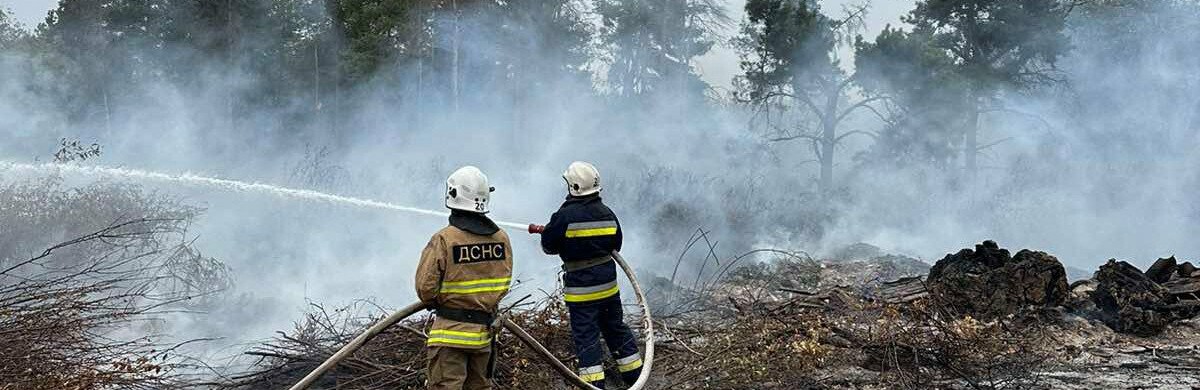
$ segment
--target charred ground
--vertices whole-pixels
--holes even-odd
[[[1194,291],[1187,290],[1200,279],[1188,272],[1188,264],[1151,267],[1160,283],[1125,262],[1109,261],[1091,278],[1068,285],[1065,270],[1053,255],[1025,249],[1013,255],[991,240],[945,257],[932,266],[910,258],[873,252],[864,244],[819,260],[799,252],[765,251],[768,256],[685,286],[662,277],[649,282],[656,322],[657,342],[652,389],[926,388],[1019,389],[1030,388],[1127,388],[1132,382],[1148,388],[1189,388],[1200,384],[1195,375],[1200,369]],[[225,385],[232,389],[286,388],[382,313],[363,305],[335,310],[317,307],[294,329],[248,353],[263,358],[254,368]],[[352,389],[419,388],[422,384],[424,319],[413,319],[385,334],[325,379],[324,386]],[[553,293],[525,299],[509,309],[511,317],[545,343],[564,362],[572,361],[564,307]],[[544,362],[510,335],[503,334],[497,383],[503,388],[569,388]]]

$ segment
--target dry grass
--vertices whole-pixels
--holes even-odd
[[[841,333],[851,341],[862,367],[878,372],[896,388],[914,389],[936,387],[950,387],[980,389],[1022,389],[1043,387],[1038,372],[1056,361],[1052,334],[1035,322],[1007,319],[982,322],[968,316],[955,314],[950,308],[940,307],[924,299],[908,304],[897,305],[868,302],[858,310],[845,313],[835,322]]]
[[[186,227],[200,211],[134,186],[100,183],[78,188],[64,188],[59,178],[50,178],[13,183],[0,187],[0,389],[168,389],[192,386],[203,366],[178,352],[183,345],[162,344],[166,337],[157,333],[163,314],[186,310],[228,284],[227,269],[218,261],[200,255],[186,238]]]
[[[1013,318],[984,323],[923,300],[904,304],[886,304],[873,299],[862,286],[817,288],[823,267],[805,255],[779,251],[758,251],[774,257],[769,261],[732,266],[745,256],[723,261],[708,277],[687,281],[692,288],[678,287],[662,295],[670,297],[656,313],[656,358],[649,388],[658,389],[950,388],[1017,389],[1036,387],[1042,382],[1035,372],[1054,358],[1047,347],[1053,345],[1047,333],[1038,330],[1038,319]],[[255,389],[287,388],[383,313],[364,303],[331,312],[318,306],[292,331],[250,353],[262,358],[255,367],[229,384],[230,388]],[[416,319],[383,334],[325,378],[324,387],[338,389],[420,389],[424,379],[423,320]],[[500,389],[567,389],[566,382],[514,337],[503,332],[495,382]],[[512,318],[568,365],[574,364],[565,309],[558,297],[551,295],[534,304],[523,305],[511,311]]]
[[[182,221],[137,219],[114,224],[87,235],[53,246],[39,255],[0,270],[0,381],[6,389],[165,389],[183,387],[191,382],[179,369],[190,368],[186,357],[176,354],[175,347],[157,344],[155,335],[146,333],[143,326],[160,314],[186,301],[189,296],[163,287],[178,279],[160,262],[176,249],[159,245],[162,234],[175,233]],[[58,251],[84,245],[105,249],[85,258],[69,260],[56,259]]]
[[[222,387],[241,389],[280,389],[289,387],[364,329],[384,316],[383,311],[369,302],[360,302],[350,306],[331,310],[315,304],[310,312],[291,332],[279,334],[275,339],[247,353],[260,358],[249,372],[234,377]],[[347,389],[420,389],[424,384],[425,350],[423,329],[428,326],[428,315],[404,321],[379,335],[325,376],[315,386],[326,388]],[[499,340],[496,380],[498,387],[504,389],[565,388],[562,380],[530,350],[525,347],[512,335],[504,333]],[[568,361],[572,355],[565,306],[553,300],[547,300],[537,306],[528,306],[512,313],[510,318],[543,341],[549,350]]]

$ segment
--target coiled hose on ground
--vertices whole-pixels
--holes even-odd
[[[386,329],[425,308],[421,302],[416,302],[403,308],[374,324],[343,347],[297,383],[289,390],[305,390],[324,374],[371,339]],[[654,353],[654,335],[652,318],[641,287],[632,269],[618,252],[613,252],[614,259],[629,279],[638,303],[642,310],[642,322],[645,340],[643,350],[643,367],[640,375],[636,382],[630,386],[627,390],[641,390],[647,385],[652,366]],[[581,379],[576,373],[555,357],[539,342],[518,325],[506,317],[498,319],[502,326],[510,331],[529,347],[539,354],[566,379],[579,388],[591,390],[600,390]]]

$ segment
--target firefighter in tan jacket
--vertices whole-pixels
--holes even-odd
[[[428,354],[427,387],[432,390],[466,389],[470,390],[491,389],[492,335],[490,331],[500,301],[509,291],[512,269],[512,248],[508,235],[486,216],[490,194],[494,189],[480,170],[470,165],[454,172],[447,180],[446,205],[451,211],[449,225],[433,235],[423,252],[416,274],[416,288],[419,298],[435,311],[436,317],[428,334]]]

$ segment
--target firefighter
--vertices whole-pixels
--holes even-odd
[[[445,205],[450,209],[449,225],[434,234],[423,251],[416,274],[416,288],[419,299],[434,311],[435,318],[428,334],[427,388],[433,390],[466,389],[470,390],[491,389],[492,348],[493,336],[491,329],[499,302],[509,291],[512,269],[512,248],[508,235],[487,217],[490,195],[494,190],[487,178],[478,168],[467,166],[456,170],[446,181]]]
[[[617,282],[616,265],[611,253],[621,250],[623,233],[615,214],[602,203],[599,172],[592,164],[584,162],[572,162],[563,175],[569,195],[558,211],[552,215],[541,236],[541,244],[545,253],[560,256],[563,261],[564,298],[568,308],[573,341],[579,364],[579,377],[603,390],[605,381],[603,348],[599,342],[602,336],[614,359],[622,380],[628,385],[636,381],[641,372],[642,362],[633,332],[624,322],[622,305]]]

